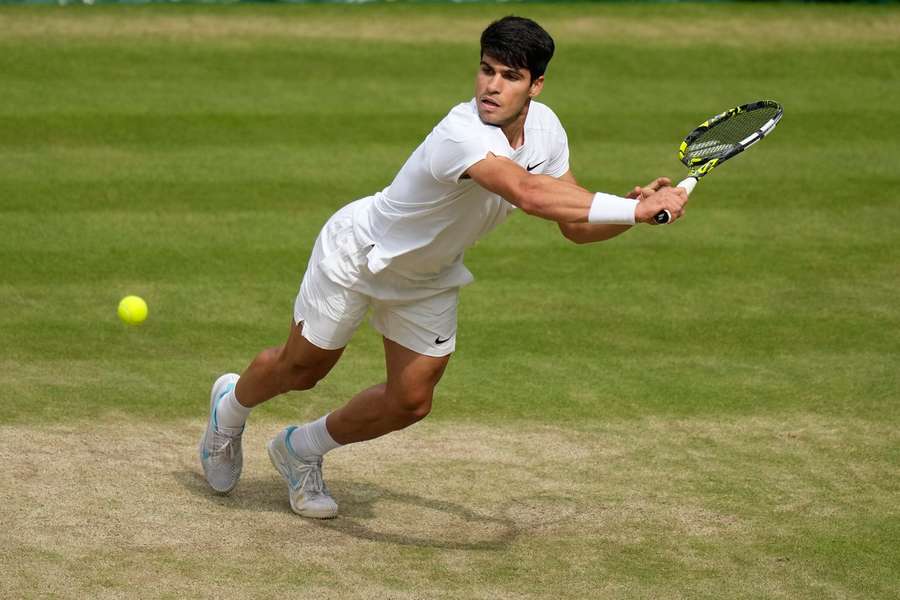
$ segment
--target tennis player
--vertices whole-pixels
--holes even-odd
[[[634,189],[625,197],[588,191],[578,185],[570,169],[566,131],[552,110],[535,100],[545,84],[544,72],[555,50],[551,36],[532,20],[509,16],[492,23],[483,31],[474,99],[454,106],[412,153],[387,189],[343,207],[327,221],[317,238],[294,305],[292,326],[285,345],[261,351],[242,374],[223,374],[212,386],[208,423],[200,444],[200,459],[208,483],[216,492],[229,493],[238,482],[242,466],[241,438],[250,409],[284,392],[312,389],[335,365],[369,310],[373,327],[383,335],[387,380],[362,390],[338,409],[310,423],[285,428],[267,446],[272,463],[288,483],[291,508],[303,517],[334,518],[339,510],[322,477],[323,455],[343,445],[369,440],[407,427],[429,415],[436,387],[456,346],[458,290],[474,280],[463,263],[463,252],[518,209],[529,215],[557,222],[562,235],[576,243],[600,242],[621,234],[636,223],[651,223],[656,213],[667,209],[675,220],[682,216],[688,196],[664,177]]]

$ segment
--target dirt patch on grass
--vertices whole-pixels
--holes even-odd
[[[224,43],[241,43],[246,40],[289,39],[326,39],[424,43],[437,42],[473,43],[494,14],[464,13],[451,15],[423,10],[417,13],[316,12],[310,11],[264,14],[234,11],[205,14],[191,11],[180,14],[148,10],[131,12],[56,13],[14,12],[0,13],[0,39],[45,38],[49,40],[150,38],[188,40],[218,40]],[[648,10],[645,15],[613,10],[599,13],[583,8],[564,15],[539,15],[535,16],[559,41],[572,42],[577,41],[644,44],[651,43],[678,46],[693,45],[705,39],[709,45],[745,46],[782,45],[818,45],[832,43],[895,44],[900,34],[900,13],[835,12],[757,11],[749,17],[741,13],[716,11],[709,14]]]
[[[73,426],[5,426],[0,431],[0,588],[17,597],[39,593],[70,597],[212,597],[298,593],[346,598],[491,597],[538,597],[566,585],[571,597],[617,596],[624,590],[669,590],[657,597],[671,596],[676,589],[644,581],[634,563],[660,572],[760,574],[755,589],[770,594],[818,576],[801,562],[782,580],[772,578],[765,540],[822,525],[821,516],[842,520],[863,505],[870,514],[897,515],[899,469],[891,449],[900,445],[900,434],[888,426],[807,416],[778,419],[748,418],[728,421],[651,419],[606,425],[586,433],[548,427],[493,427],[427,422],[401,433],[333,452],[326,461],[326,477],[342,508],[338,520],[323,522],[304,520],[290,512],[285,485],[269,464],[263,444],[280,429],[273,423],[251,422],[245,437],[245,469],[242,481],[230,497],[211,494],[202,477],[195,448],[202,422],[160,426],[126,420]],[[743,584],[723,582],[722,591],[740,591]]]

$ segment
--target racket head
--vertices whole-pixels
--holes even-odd
[[[748,148],[770,133],[780,120],[783,114],[783,107],[777,102],[770,100],[761,100],[733,108],[710,118],[692,131],[683,141],[679,150],[679,160],[691,169],[689,176],[701,177],[718,165]]]

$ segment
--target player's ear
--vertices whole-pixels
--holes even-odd
[[[532,81],[529,92],[529,97],[533,98],[539,95],[542,90],[544,81],[544,76],[542,75],[536,79]]]

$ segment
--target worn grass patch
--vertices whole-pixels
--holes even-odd
[[[489,427],[427,422],[398,434],[331,453],[325,474],[342,510],[338,520],[323,522],[305,520],[291,513],[284,484],[269,464],[263,446],[280,425],[252,421],[246,435],[244,478],[230,497],[209,493],[194,455],[202,424],[197,421],[163,427],[113,419],[98,425],[8,426],[0,429],[0,516],[0,587],[13,596],[112,597],[132,595],[166,597],[270,596],[303,588],[307,594],[346,598],[493,597],[538,598],[566,589],[566,597],[889,597],[897,584],[898,560],[878,549],[898,533],[900,489],[900,434],[893,428],[860,420],[830,419],[809,414],[767,418],[666,420],[657,418],[613,423],[578,432],[545,426]]]

